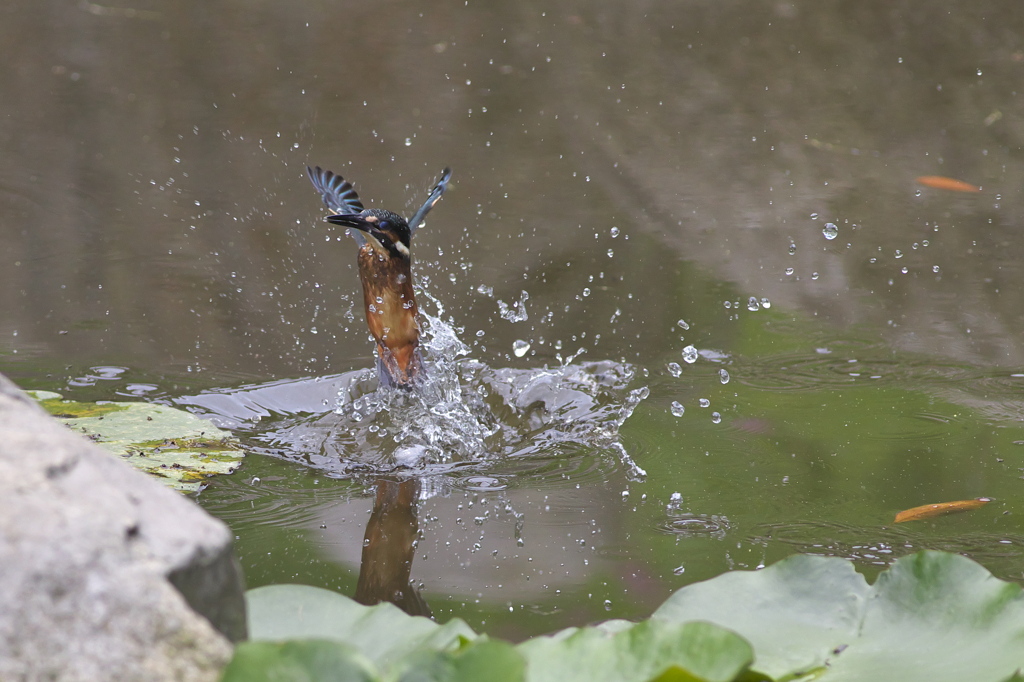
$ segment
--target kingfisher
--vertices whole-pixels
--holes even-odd
[[[446,167],[424,203],[408,221],[396,213],[386,210],[365,208],[351,183],[332,171],[307,167],[308,176],[332,214],[325,218],[326,222],[347,227],[359,246],[357,261],[363,292],[366,318],[369,329],[376,342],[378,378],[382,386],[410,388],[425,374],[419,347],[420,327],[411,274],[411,238],[446,190],[452,171]]]

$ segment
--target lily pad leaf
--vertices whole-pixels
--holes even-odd
[[[758,572],[734,572],[680,589],[653,616],[673,621],[706,620],[731,629],[748,639],[757,653],[753,668],[776,679],[789,679],[810,673],[824,682],[881,679],[934,682],[971,680],[979,682],[1007,680],[1024,665],[1024,599],[1020,586],[995,579],[985,568],[960,555],[937,552],[923,552],[899,559],[870,587],[844,559],[797,555]]]
[[[221,682],[277,682],[284,681],[335,682],[376,682],[380,678],[372,664],[353,647],[337,642],[308,640],[278,643],[262,642],[243,642],[236,648],[234,656],[222,675]]]
[[[566,630],[551,636],[534,638],[519,645],[519,650],[527,658],[529,682],[564,682],[568,680],[586,680],[590,682],[645,682],[649,680],[700,682],[727,682],[737,679],[753,662],[753,651],[748,641],[728,630],[705,622],[675,623],[664,620],[650,620],[639,624],[612,621],[610,627],[600,626]]]
[[[442,626],[427,618],[409,616],[389,602],[370,607],[359,604],[345,596],[325,589],[302,585],[272,585],[249,590],[246,594],[250,638],[255,641],[315,638],[343,642],[354,647],[382,669],[386,669],[401,658],[417,650],[453,651],[478,637],[461,619],[453,619]]]
[[[832,665],[826,680],[894,679],[909,682],[915,680],[997,682],[1005,679],[1024,666],[1024,597],[1021,586],[996,579],[982,566],[964,557],[952,553],[922,552],[899,560],[878,578],[866,605],[860,635]]]
[[[512,644],[498,640],[491,640],[481,637],[455,652],[420,652],[410,657],[405,663],[405,669],[397,679],[401,682],[476,682],[484,679],[490,682],[523,682],[526,678],[526,661]]]
[[[476,679],[541,682],[577,679],[608,681],[684,680],[688,682],[726,682],[737,679],[764,680],[760,677],[740,678],[754,658],[750,645],[736,634],[707,623],[673,623],[659,620],[640,624],[615,620],[593,627],[566,630],[516,646],[478,636],[458,618],[441,626],[425,618],[409,616],[387,602],[369,608],[331,591],[303,585],[273,585],[250,590],[246,595],[249,617],[249,633],[253,641],[316,639],[338,642],[354,648],[374,664],[386,679],[432,682]]]
[[[141,402],[108,402],[86,403],[64,400],[60,394],[31,390],[31,395],[52,415],[73,430],[85,436],[103,448],[173,488],[185,492],[198,492],[212,475],[233,473],[240,465],[245,453],[237,439],[231,434],[192,414],[178,408]]]
[[[756,653],[754,669],[775,678],[794,673],[807,673],[825,666],[836,651],[849,644],[856,632],[870,588],[865,580],[850,563],[840,559],[798,554],[757,572],[735,571],[721,575],[711,580],[687,586],[675,593],[653,614],[652,618],[683,622],[691,620],[706,620],[735,631],[750,641]]]

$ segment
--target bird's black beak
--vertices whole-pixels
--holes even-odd
[[[356,229],[365,232],[370,233],[374,226],[366,220],[355,214],[336,214],[325,217],[325,220],[330,223]]]

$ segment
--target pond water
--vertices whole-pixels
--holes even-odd
[[[296,581],[363,595],[402,591],[408,608],[515,638],[612,617],[644,618],[675,588],[731,570],[756,568],[798,551],[848,557],[871,576],[900,555],[927,547],[964,553],[1004,579],[1024,581],[1024,238],[1021,8],[1014,2],[802,2],[744,3],[374,3],[68,3],[13,1],[4,8],[0,32],[11,56],[0,97],[0,370],[26,388],[55,390],[77,400],[136,399],[178,404],[235,431],[251,452],[237,474],[213,480],[196,501],[232,527],[249,586]],[[322,221],[324,208],[304,175],[308,163],[352,178],[366,204],[411,214],[445,164],[455,169],[451,187],[414,241],[414,272],[429,326],[430,354],[447,382],[423,400],[376,394],[352,241]],[[978,497],[993,501],[971,512],[894,525],[894,514],[909,507]],[[982,191],[952,191],[917,182],[922,175],[956,178]]]

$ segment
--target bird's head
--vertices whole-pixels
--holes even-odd
[[[410,258],[411,229],[405,219],[391,211],[376,209],[367,209],[357,214],[340,214],[328,216],[326,220],[330,223],[356,229],[368,236],[367,243],[381,254],[389,257]]]

